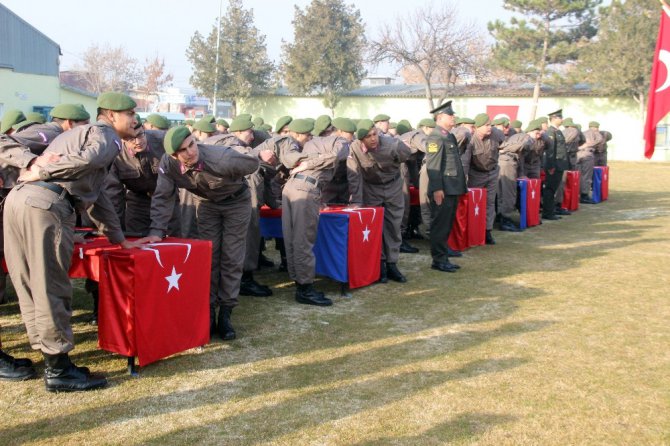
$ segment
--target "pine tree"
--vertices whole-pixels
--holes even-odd
[[[313,0],[303,11],[296,6],[293,23],[294,27],[294,42],[283,44],[283,73],[288,88],[293,92],[303,94],[317,93],[323,96],[323,103],[333,114],[343,92],[358,87],[365,74],[363,63],[363,56],[366,40],[360,12],[352,6],[346,6],[342,0]]]
[[[578,58],[579,50],[596,34],[595,21],[595,9],[603,0],[504,0],[504,6],[508,9],[527,16],[527,20],[513,17],[508,25],[499,20],[488,24],[489,31],[496,41],[493,51],[493,62],[496,66],[524,76],[535,81],[531,119],[535,118],[540,91],[548,66],[565,64]]]
[[[240,99],[248,98],[252,93],[263,92],[268,88],[275,68],[267,55],[265,38],[254,25],[253,10],[244,10],[241,0],[229,0],[228,9],[221,19],[221,34],[219,42],[219,54],[218,71],[216,68],[217,26],[213,26],[212,30],[206,39],[197,31],[193,36],[186,54],[193,67],[193,74],[190,79],[193,86],[202,94],[212,98],[217,86],[217,96],[231,101],[233,105],[233,114],[236,114],[236,106]]]

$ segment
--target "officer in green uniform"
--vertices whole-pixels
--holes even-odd
[[[75,208],[86,209],[109,239],[125,248],[135,247],[145,240],[130,243],[124,238],[118,219],[107,194],[102,187],[108,169],[122,147],[120,138],[134,136],[136,123],[134,111],[135,102],[126,95],[110,92],[98,96],[98,120],[95,124],[79,126],[57,137],[39,158],[27,150],[24,154],[28,170],[19,177],[20,184],[11,191],[6,200],[5,224],[6,258],[11,277],[16,289],[23,318],[32,348],[42,351],[45,359],[45,384],[48,391],[74,391],[95,389],[107,386],[106,378],[91,374],[87,368],[74,366],[67,353],[74,348],[74,339],[70,323],[72,288],[68,275],[74,243]]]
[[[456,140],[451,131],[455,124],[454,112],[451,106],[452,101],[448,101],[431,111],[435,117],[436,127],[426,140],[426,170],[428,178],[428,191],[431,209],[430,232],[430,239],[432,262],[431,268],[442,272],[455,272],[459,267],[450,262],[448,258],[447,240],[455,218],[459,196],[467,192],[465,176]]]
[[[562,108],[549,114],[549,124],[546,133],[550,143],[545,147],[543,159],[543,166],[545,173],[545,180],[542,195],[542,218],[549,220],[557,220],[561,218],[556,215],[555,196],[556,192],[560,185],[564,171],[567,167],[567,150],[564,136],[559,128],[563,121],[562,114]]]

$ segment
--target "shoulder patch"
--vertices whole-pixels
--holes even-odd
[[[117,145],[118,151],[121,151],[121,144],[119,140],[115,139],[114,138],[114,143]]]
[[[438,152],[439,148],[438,149],[438,144],[434,142],[432,142],[427,145],[427,152],[430,153],[434,153]]]

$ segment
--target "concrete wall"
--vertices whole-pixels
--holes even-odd
[[[613,139],[608,145],[609,158],[615,160],[644,160],[642,133],[643,121],[639,115],[638,106],[633,99],[615,97],[611,98],[593,97],[546,97],[540,99],[538,116],[562,108],[565,117],[570,117],[585,128],[592,119],[601,123],[601,130],[609,130],[613,135]],[[356,118],[372,117],[379,113],[389,114],[394,122],[406,118],[414,125],[423,118],[429,117],[427,100],[423,98],[349,97],[344,97],[335,111],[335,115]],[[323,114],[330,114],[330,110],[323,106],[321,98],[276,96],[259,96],[240,103],[239,111],[262,117],[272,126],[280,116],[289,115],[296,117],[316,117]],[[519,106],[517,118],[527,125],[530,116],[533,98],[479,97],[454,98],[453,106],[458,115],[472,117],[481,112],[485,112],[488,106]],[[652,161],[670,161],[670,148],[657,147]]]

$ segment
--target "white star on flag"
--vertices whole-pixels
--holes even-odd
[[[535,197],[535,192],[534,188],[531,192],[531,198],[534,199]]]
[[[167,292],[168,292],[173,288],[177,288],[175,289],[179,290],[179,280],[182,275],[181,273],[177,274],[174,266],[173,266],[171,275],[165,277],[169,284]]]
[[[474,208],[475,214],[475,216],[478,216],[479,214],[479,206],[477,205],[475,205],[475,210]]]
[[[369,241],[369,235],[371,231],[369,230],[367,224],[365,230],[362,231],[363,235],[363,241]]]
[[[604,180],[607,180],[607,175],[606,173],[603,177]]]

